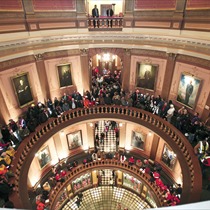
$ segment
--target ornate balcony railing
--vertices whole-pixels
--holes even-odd
[[[96,23],[96,28],[102,29],[106,29],[106,30],[110,27],[111,29],[111,25],[113,30],[122,30],[123,26],[123,17],[109,17],[104,16],[97,18],[89,17],[87,21],[88,21],[87,23],[89,30],[93,29],[94,27],[94,20]]]
[[[150,192],[152,191],[154,195],[155,203],[156,201],[157,206],[161,207],[162,206],[168,206],[168,205],[165,201],[164,203],[165,198],[163,197],[164,193],[160,188],[150,181],[149,182],[150,176],[150,175],[141,172],[138,167],[129,165],[128,162],[122,163],[116,160],[112,159],[111,160],[105,159],[107,160],[100,160],[89,163],[85,165],[82,164],[78,166],[71,171],[68,172],[65,178],[65,182],[61,183],[61,182],[57,183],[56,187],[54,187],[51,191],[49,198],[49,204],[50,209],[55,209],[56,204],[59,198],[58,198],[60,193],[61,194],[63,189],[76,177],[80,174],[82,174],[88,171],[96,170],[98,169],[100,170],[108,168],[110,169],[121,170],[125,172],[131,173],[140,180],[148,187]]]
[[[183,178],[183,190],[181,202],[184,203],[199,201],[199,197],[202,187],[202,176],[200,172],[200,166],[197,158],[194,154],[192,147],[183,134],[172,125],[159,117],[144,110],[129,107],[129,108],[121,106],[96,106],[84,109],[77,109],[66,112],[60,117],[50,119],[44,124],[37,128],[35,132],[30,134],[20,145],[16,154],[16,158],[13,163],[14,167],[16,191],[16,196],[20,199],[16,199],[17,202],[16,207],[25,208],[30,208],[30,203],[28,197],[28,192],[27,187],[22,187],[27,185],[27,179],[30,166],[35,154],[46,141],[56,133],[67,126],[86,120],[109,118],[113,118],[125,120],[139,124],[148,128],[153,131],[167,142],[176,154],[181,167]]]

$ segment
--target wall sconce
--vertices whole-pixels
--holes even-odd
[[[148,136],[151,136],[152,134],[152,132],[150,130],[148,133]]]

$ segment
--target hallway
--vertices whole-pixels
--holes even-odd
[[[118,150],[116,140],[116,135],[115,131],[111,125],[111,121],[107,120],[101,120],[103,121],[98,121],[98,126],[96,127],[95,125],[95,137],[98,133],[99,139],[99,148],[97,148],[101,151],[105,151],[103,152],[108,153],[110,152],[113,153],[117,151]],[[101,134],[104,133],[104,140]],[[115,128],[119,126],[118,125],[117,122]],[[106,127],[108,128],[106,133]]]

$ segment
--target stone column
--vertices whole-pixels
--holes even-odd
[[[166,71],[164,77],[163,86],[164,88],[162,89],[162,93],[161,95],[164,100],[168,101],[169,97],[168,99],[169,95],[172,81],[173,76],[175,63],[176,61],[176,56],[178,55],[171,53],[167,53],[167,58]]]
[[[124,12],[125,14],[123,15],[128,16],[133,16],[134,4],[134,0],[125,0],[125,7]]]
[[[47,77],[46,70],[44,62],[43,54],[39,54],[35,55],[35,56],[37,71],[40,83],[43,96],[46,101],[49,97],[50,99],[50,94],[48,82]]]
[[[185,14],[186,4],[187,0],[176,0],[176,8],[173,15],[173,18],[177,20],[173,22],[173,26],[171,27],[178,29],[182,29],[183,27],[183,22]]]
[[[87,13],[85,5],[85,0],[76,0],[76,7],[77,15],[84,15],[82,16],[86,15],[86,11]]]
[[[160,137],[155,134],[154,133],[152,144],[151,150],[150,157],[151,160],[155,161],[157,151],[159,143]]]
[[[125,31],[126,27],[129,31],[133,26],[133,18],[134,4],[134,0],[125,0],[125,4],[123,5],[125,5],[124,12],[123,25]]]
[[[125,91],[129,91],[129,88],[130,84],[129,86],[130,76],[130,70],[131,58],[131,54],[130,49],[126,49],[124,50],[123,61],[123,66],[121,74],[122,73],[121,77],[122,75],[122,87]]]
[[[23,3],[23,7],[26,15],[34,14],[33,1],[34,0],[24,0],[22,1]]]
[[[0,99],[1,97],[0,104],[0,108],[1,106],[0,113],[0,125],[8,124],[8,120],[10,119],[10,114],[6,104],[1,90],[0,91]]]
[[[80,52],[80,59],[81,63],[82,75],[83,87],[83,91],[90,90],[91,84],[90,85],[91,79],[90,80],[91,76],[91,69],[89,69],[89,62],[88,49],[81,49]]]

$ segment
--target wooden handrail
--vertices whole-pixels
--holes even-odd
[[[145,184],[146,184],[150,191],[156,192],[154,194],[154,200],[155,200],[158,207],[164,206],[168,206],[168,204],[164,202],[164,198],[163,196],[164,192],[160,190],[160,188],[153,183],[149,182],[150,177],[149,175],[141,172],[138,167],[129,165],[128,162],[122,163],[116,160],[112,159],[113,160],[109,160],[105,159],[107,160],[100,160],[89,163],[85,165],[81,164],[75,168],[74,167],[72,171],[67,172],[67,174],[65,178],[65,182],[61,183],[61,182],[57,183],[57,184],[51,191],[49,198],[50,209],[55,209],[56,204],[58,200],[58,195],[62,192],[63,188],[67,186],[75,177],[77,177],[87,171],[87,170],[90,171],[99,169],[100,170],[104,169],[109,168],[117,170],[118,169],[124,171],[128,173],[131,173]]]
[[[89,28],[93,28],[94,26],[94,21],[98,21],[99,27],[100,28],[107,28],[109,27],[107,26],[112,24],[113,28],[122,28],[123,26],[123,17],[116,17],[118,16],[112,17],[102,16],[98,18],[89,17],[87,21],[87,24]]]
[[[109,106],[106,105],[102,106],[95,106],[88,108],[71,110],[64,113],[61,117],[49,119],[46,123],[38,127],[35,132],[30,134],[20,145],[16,154],[16,158],[13,163],[15,176],[15,183],[17,190],[15,195],[19,197],[16,206],[22,208],[30,208],[30,205],[28,197],[27,187],[21,187],[23,186],[27,186],[27,178],[30,165],[34,157],[34,155],[47,140],[60,130],[70,125],[87,120],[109,118],[115,118],[136,123],[146,127],[153,131],[167,142],[176,154],[180,164],[183,176],[183,190],[181,203],[186,203],[199,201],[199,197],[202,187],[202,176],[200,172],[200,166],[197,157],[194,155],[193,148],[183,134],[172,125],[159,117],[144,110],[130,107],[129,108],[122,106]]]

